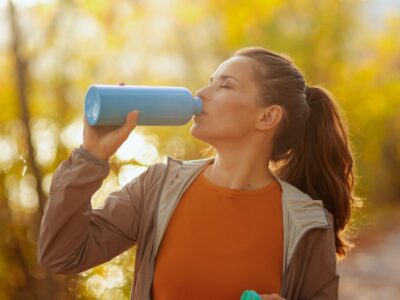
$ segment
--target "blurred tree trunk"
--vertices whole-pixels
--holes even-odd
[[[21,109],[21,117],[24,125],[28,159],[28,165],[31,169],[36,181],[36,190],[39,202],[39,210],[41,216],[43,213],[45,198],[42,188],[42,176],[39,168],[34,156],[34,152],[29,121],[30,121],[30,117],[27,98],[28,75],[27,77],[28,60],[21,54],[21,45],[20,36],[15,8],[11,0],[9,0],[9,16],[11,33],[12,43],[11,52],[14,57],[16,76],[16,88],[19,102]]]
[[[32,173],[36,180],[36,188],[39,204],[39,208],[37,212],[31,216],[28,216],[31,220],[29,228],[21,224],[17,224],[9,214],[8,229],[10,236],[8,247],[9,257],[15,261],[11,264],[24,273],[24,286],[16,289],[13,293],[15,299],[65,299],[69,298],[66,288],[67,277],[49,273],[37,264],[36,255],[36,242],[34,243],[28,239],[28,232],[31,231],[37,238],[39,230],[41,218],[42,218],[46,199],[42,187],[42,175],[38,164],[35,158],[30,125],[30,116],[27,93],[29,82],[28,59],[23,53],[23,48],[16,10],[12,0],[8,0],[8,7],[9,21],[11,33],[11,46],[10,51],[14,61],[16,75],[16,88],[18,100],[21,110],[21,118],[24,126],[26,149],[26,153],[28,164],[28,172]]]

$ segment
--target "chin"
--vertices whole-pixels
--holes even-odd
[[[199,124],[194,121],[190,129],[190,134],[195,138],[207,143],[209,143],[210,138],[211,138],[209,130],[207,130],[203,124],[203,126]]]
[[[198,124],[194,121],[190,129],[190,133],[193,137],[198,139],[203,140],[204,132],[201,131],[203,131]]]
[[[220,123],[216,126],[208,122],[204,122],[201,120],[196,120],[194,119],[191,127],[190,128],[190,134],[195,138],[205,142],[214,146],[215,143],[219,141],[227,140],[231,139],[236,140],[242,138],[247,133],[242,126],[238,126],[237,122],[231,126],[228,126]]]
[[[215,147],[215,143],[224,137],[223,136],[223,135],[215,130],[207,126],[207,128],[204,126],[199,125],[194,123],[190,129],[190,132],[193,137]]]

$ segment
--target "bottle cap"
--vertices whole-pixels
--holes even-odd
[[[96,86],[92,85],[91,85],[88,90],[86,94],[85,101],[85,112],[86,118],[89,124],[94,126],[97,122],[100,114],[101,108],[101,103],[100,99]]]
[[[259,294],[253,290],[247,290],[242,293],[240,300],[262,300]]]

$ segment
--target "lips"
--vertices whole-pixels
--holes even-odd
[[[207,114],[201,113],[197,115],[193,115],[193,119],[194,117],[196,119],[206,115]]]

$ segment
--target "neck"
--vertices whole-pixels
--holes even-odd
[[[233,189],[256,189],[264,187],[275,180],[271,174],[268,165],[269,161],[268,157],[259,155],[246,155],[245,151],[240,151],[240,153],[233,153],[232,150],[228,153],[223,153],[219,152],[216,156],[213,164],[209,165],[205,171],[205,175],[208,179],[210,181],[217,185]]]

